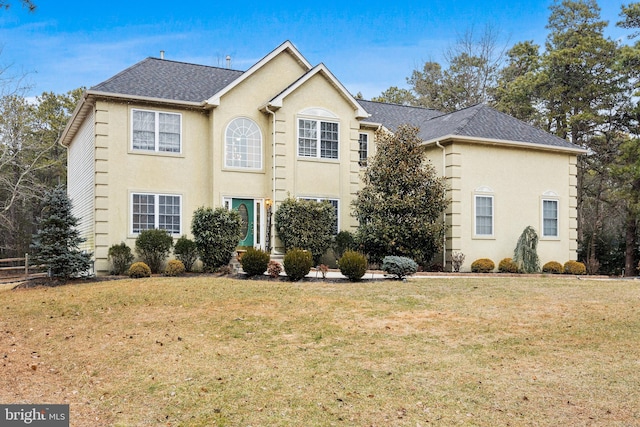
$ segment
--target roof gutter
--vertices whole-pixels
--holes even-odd
[[[582,154],[587,154],[587,150],[576,146],[576,148],[533,143],[529,142],[514,141],[464,136],[451,134],[438,138],[422,142],[421,145],[427,147],[433,145],[437,146],[437,142],[454,141],[462,142],[479,143],[493,145],[501,145],[515,148],[534,149],[549,151],[572,153],[577,155]]]

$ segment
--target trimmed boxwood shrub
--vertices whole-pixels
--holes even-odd
[[[291,249],[284,255],[283,264],[285,272],[291,281],[298,281],[305,277],[310,271],[313,265],[313,258],[311,252],[300,249]]]
[[[151,270],[147,264],[143,262],[137,262],[132,264],[128,271],[127,270],[127,275],[132,278],[136,278],[151,277]]]
[[[188,272],[192,271],[193,266],[198,258],[198,254],[196,244],[195,242],[189,239],[183,234],[176,242],[174,248],[174,254],[176,258],[182,262],[186,271]]]
[[[135,243],[136,251],[140,257],[148,266],[154,274],[159,273],[163,270],[164,262],[169,255],[173,244],[173,239],[169,233],[165,230],[157,229],[148,229],[142,231],[137,238]]]
[[[351,282],[359,281],[363,277],[366,272],[367,264],[367,258],[362,254],[351,250],[347,250],[338,261],[338,266],[342,274],[348,278]]]
[[[474,261],[471,265],[471,271],[477,273],[487,273],[492,272],[495,268],[495,263],[490,259],[486,258],[482,258]]]
[[[550,262],[545,263],[542,269],[543,273],[559,274],[563,273],[563,265],[558,262],[554,261],[550,261]]]
[[[343,230],[338,233],[335,237],[334,244],[334,252],[337,258],[341,258],[346,251],[352,251],[356,249],[356,244],[354,234],[349,231]]]
[[[241,229],[242,221],[238,212],[234,210],[228,210],[222,207],[214,209],[210,208],[201,207],[194,211],[191,228],[201,261],[205,272],[213,272],[228,264],[232,258],[234,252],[241,238]]]
[[[175,277],[184,274],[185,270],[185,267],[181,260],[174,259],[168,261],[167,266],[164,273],[167,276]]]
[[[402,279],[409,275],[416,273],[418,269],[418,264],[413,260],[411,258],[399,256],[387,256],[383,258],[381,269],[388,274],[396,276],[397,279]]]
[[[130,265],[134,259],[132,252],[130,247],[123,242],[119,244],[113,245],[109,248],[108,252],[108,256],[110,259],[113,267],[111,273],[115,275],[124,275]]]
[[[586,274],[586,269],[585,265],[581,262],[573,261],[567,261],[564,265],[564,272],[567,274],[579,275],[583,275]]]
[[[239,260],[245,273],[249,276],[261,275],[267,271],[270,259],[270,255],[268,252],[251,247],[249,247]]]
[[[505,258],[500,261],[498,268],[498,271],[502,273],[517,273],[518,271],[518,267],[516,263],[511,259],[513,258]]]

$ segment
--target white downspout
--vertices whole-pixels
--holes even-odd
[[[275,111],[270,110],[268,104],[265,109],[272,117],[272,206],[272,213],[275,209],[276,197],[276,115]],[[273,234],[270,229],[269,232],[270,240],[269,245],[271,249],[273,253],[275,240]],[[271,224],[273,229],[273,222],[272,224]]]
[[[436,146],[442,150],[442,175],[445,180],[446,185],[446,155],[445,147],[441,145],[440,141],[436,141]],[[446,268],[446,247],[447,237],[445,232],[443,244],[443,269]],[[444,226],[446,231],[446,211],[443,216]],[[446,186],[445,187],[445,195],[446,193]]]

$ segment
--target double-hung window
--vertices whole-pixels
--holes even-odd
[[[493,196],[487,195],[475,195],[475,236],[493,236],[493,221],[494,217],[493,200],[494,202]]]
[[[364,133],[360,133],[362,134],[359,134],[359,165],[363,167],[367,166],[368,148],[368,134]]]
[[[310,157],[330,159],[338,159],[339,155],[339,123],[333,122],[310,119],[299,119],[298,126],[298,155],[301,157]]]
[[[558,211],[558,200],[554,200],[542,199],[542,219],[543,237],[558,237],[559,233],[558,218],[559,218]]]
[[[132,215],[131,220],[132,230],[132,234],[139,234],[141,231],[149,229],[162,229],[166,230],[173,235],[181,235],[181,195],[158,194],[142,193],[133,193],[131,196],[131,209]]]
[[[133,150],[157,152],[177,153],[181,153],[181,115],[176,113],[171,113],[155,111],[134,109],[132,112],[132,146]]]

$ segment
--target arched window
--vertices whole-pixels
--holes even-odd
[[[260,129],[254,121],[248,118],[236,118],[228,124],[225,134],[225,167],[237,168],[258,169],[262,169],[262,137]]]

